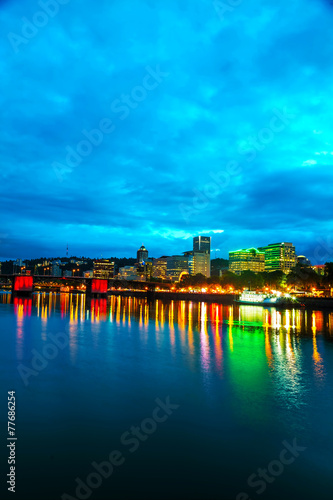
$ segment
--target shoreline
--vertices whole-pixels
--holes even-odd
[[[146,298],[150,301],[159,300],[169,300],[198,302],[215,303],[229,305],[236,305],[240,306],[245,305],[260,307],[282,309],[318,309],[333,310],[333,298],[327,297],[320,298],[316,297],[301,297],[300,299],[302,304],[294,305],[263,305],[259,303],[247,304],[242,304],[237,302],[239,294],[220,294],[177,292],[154,291],[144,290],[140,291],[122,290],[110,290],[106,295],[97,297],[88,294],[86,298],[106,298],[110,296],[135,297],[142,298]],[[60,293],[85,294],[85,292],[74,290],[70,292],[59,292],[59,290],[51,290],[49,289],[19,294],[15,293],[12,297],[26,297],[35,293]],[[12,295],[12,292],[4,289],[0,289],[0,293]]]

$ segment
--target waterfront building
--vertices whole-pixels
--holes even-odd
[[[135,266],[125,266],[120,268],[119,267],[119,272],[117,276],[118,279],[133,281],[145,281],[145,279],[143,275],[139,276],[137,272],[137,267]]]
[[[229,270],[234,273],[239,275],[245,271],[252,271],[256,273],[265,271],[265,252],[259,250],[255,248],[249,248],[229,252]]]
[[[167,268],[167,257],[161,257],[159,258],[153,258],[152,261],[152,277],[161,279],[165,279],[166,278]]]
[[[148,257],[148,250],[142,245],[137,252],[137,263],[141,264],[142,263],[147,261]]]
[[[311,266],[311,262],[310,261],[306,256],[300,255],[301,256],[297,256],[297,264],[301,265],[302,266],[306,266],[310,267]]]
[[[278,243],[270,244],[264,247],[260,247],[259,250],[265,253],[265,271],[274,271],[279,270],[285,273],[288,273],[295,268],[297,263],[297,259],[295,251],[295,246],[291,243],[284,242]]]
[[[185,255],[175,255],[173,256],[167,257],[167,264],[166,277],[171,280],[177,282],[175,281],[180,281],[181,277],[185,274],[190,274],[190,267],[189,263],[191,256]]]
[[[95,262],[94,261],[93,272],[93,277],[96,278],[110,279],[114,277],[114,262],[108,259],[102,259]]]
[[[184,252],[184,256],[188,258],[188,267],[190,275],[202,274],[206,277],[210,277],[210,254],[203,251],[187,251],[189,252]]]
[[[52,276],[61,277],[62,275],[62,271],[57,263],[52,263],[51,270],[51,274]]]
[[[196,274],[201,273],[207,278],[211,276],[211,265],[210,261],[211,243],[211,237],[205,236],[198,236],[193,238],[193,273]]]

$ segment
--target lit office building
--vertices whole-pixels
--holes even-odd
[[[166,278],[167,268],[167,257],[160,257],[162,258],[153,259],[152,262],[152,277],[161,279],[165,279]]]
[[[189,265],[190,256],[184,255],[186,256],[174,255],[176,256],[167,257],[167,264],[166,277],[174,281],[180,281],[182,275],[186,274],[190,274],[190,270]]]
[[[137,263],[142,263],[147,261],[148,257],[148,250],[142,245],[137,252]]]
[[[211,246],[211,237],[203,236],[198,236],[193,238],[193,251],[196,252],[204,252],[210,254]]]
[[[107,259],[102,259],[104,260],[99,260],[95,262],[94,261],[93,274],[94,278],[98,278],[109,279],[113,278],[114,274],[114,262],[111,261]]]
[[[210,254],[205,252],[195,251],[187,251],[189,252],[184,252],[184,256],[188,258],[188,264],[189,274],[194,276],[197,274],[201,274],[206,277],[210,277]]]
[[[285,273],[289,273],[293,269],[296,267],[297,262],[297,258],[294,245],[291,243],[282,242],[284,243],[279,243],[271,244],[267,246],[258,248],[265,253],[265,271],[274,271],[279,270]]]
[[[59,265],[55,263],[52,263],[51,271],[51,275],[53,276],[60,277],[62,276],[62,270],[61,270]]]
[[[117,276],[118,279],[133,281],[145,281],[145,279],[144,275],[138,275],[136,266],[125,266],[120,268],[119,267],[119,272]]]
[[[243,249],[229,252],[229,270],[234,273],[239,275],[245,271],[252,271],[256,273],[265,271],[265,252],[259,250],[255,248],[250,248],[248,249]]]
[[[211,237],[205,236],[198,236],[193,238],[193,268],[194,266],[193,273],[196,274],[203,274],[206,278],[210,277],[211,273],[210,255],[211,247]]]

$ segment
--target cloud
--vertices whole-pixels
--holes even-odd
[[[285,240],[293,241],[301,254],[316,247],[318,238],[332,233],[332,194],[328,188],[332,183],[332,140],[330,134],[333,109],[331,96],[333,35],[332,30],[333,11],[328,2],[320,1],[283,3],[270,0],[243,2],[221,21],[210,0],[199,2],[182,1],[102,0],[95,5],[85,0],[71,0],[15,52],[5,32],[0,40],[0,98],[4,124],[0,149],[0,198],[1,234],[0,258],[63,254],[68,240],[73,252],[90,255],[133,255],[142,242],[157,256],[185,251],[186,239],[202,232],[202,228],[224,228],[209,230],[213,237],[213,246],[221,249],[220,256],[227,257],[229,249]],[[115,128],[76,165],[66,168],[60,181],[52,164],[66,162],[67,147],[75,151],[86,137],[83,132],[97,129],[104,118],[112,121]],[[9,32],[22,35],[24,17],[32,22],[40,7],[38,2],[8,1],[2,5],[2,20]],[[211,174],[225,172],[230,161],[238,162],[240,168],[218,195],[208,197],[187,221],[179,207],[199,205],[198,194],[213,188]],[[262,142],[276,110],[288,110],[295,116],[268,142]],[[167,74],[143,99],[135,100],[147,74],[147,66]],[[252,160],[240,152],[240,145],[257,144]],[[126,99],[127,112],[117,112]]]

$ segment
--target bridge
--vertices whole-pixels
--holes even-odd
[[[5,288],[9,288],[13,294],[22,295],[30,294],[39,289],[44,288],[59,288],[60,291],[68,287],[69,289],[63,291],[70,291],[76,285],[75,291],[85,292],[87,295],[96,296],[106,296],[114,284],[119,284],[119,280],[98,278],[91,278],[76,276],[63,277],[48,275],[43,276],[35,275],[2,274],[0,277],[0,287]],[[155,288],[160,283],[152,283],[133,281],[126,281],[126,285],[135,288],[141,287],[149,296],[155,293]],[[77,287],[81,284],[80,288]]]
[[[29,294],[34,292],[39,287],[40,289],[43,285],[51,287],[50,282],[53,282],[53,286],[58,286],[59,290],[62,287],[67,287],[73,283],[85,285],[85,289],[80,291],[85,291],[89,295],[106,295],[108,291],[108,279],[77,277],[61,277],[46,275],[48,276],[22,275],[0,275],[0,285],[8,284],[13,294]]]

